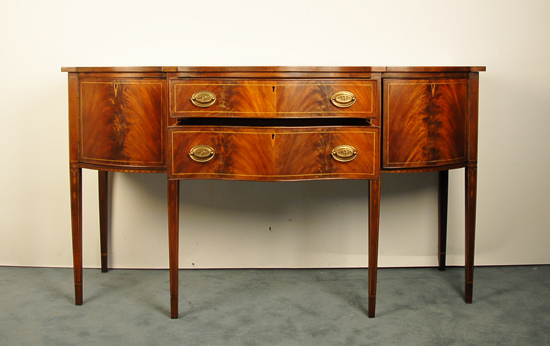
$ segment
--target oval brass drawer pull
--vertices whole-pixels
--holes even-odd
[[[213,93],[209,91],[199,91],[195,93],[194,93],[191,98],[191,102],[195,105],[199,107],[208,107],[212,105],[216,102],[216,95]]]
[[[332,157],[336,160],[340,162],[349,162],[353,160],[357,157],[358,154],[356,149],[352,146],[348,145],[341,145],[334,148],[331,153]]]
[[[346,108],[352,106],[356,101],[356,97],[352,92],[346,91],[341,91],[334,93],[331,97],[331,102],[336,106],[342,108]]]
[[[190,150],[189,155],[194,161],[199,162],[208,162],[208,161],[212,160],[215,155],[215,152],[213,148],[209,146],[205,145],[199,145],[194,147]]]

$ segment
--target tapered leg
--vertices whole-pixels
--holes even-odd
[[[108,171],[98,171],[99,201],[100,234],[101,267],[101,272],[108,272]]]
[[[174,319],[178,318],[178,281],[179,259],[179,180],[168,180],[168,216],[169,238],[169,259],[170,281],[171,313],[171,318]]]
[[[82,169],[75,165],[70,167],[70,182],[71,204],[72,235],[73,253],[74,282],[75,288],[75,305],[82,305],[83,301],[82,278],[83,267],[82,260]]]
[[[376,296],[377,280],[378,247],[379,241],[379,229],[380,207],[380,180],[370,180],[369,217],[369,278],[368,287],[369,285],[368,294],[368,317],[372,318],[375,317]]]
[[[477,166],[466,167],[466,199],[465,197],[466,205],[466,223],[465,264],[465,299],[466,303],[472,303],[473,289],[474,265],[475,239],[476,211],[477,185]]]
[[[447,226],[448,204],[448,189],[449,171],[445,170],[439,172],[439,196],[438,210],[439,214],[438,223],[438,238],[439,260],[439,270],[444,272],[446,265],[446,257],[447,235]]]

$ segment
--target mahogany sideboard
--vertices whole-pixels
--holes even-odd
[[[477,177],[478,109],[479,74],[486,67],[71,67],[61,69],[68,74],[69,111],[70,181],[75,298],[77,306],[83,303],[82,276],[82,168],[97,170],[99,178],[101,271],[107,272],[107,200],[108,172],[161,172],[167,174],[171,318],[178,318],[178,297],[179,179],[218,179],[264,181],[286,181],[336,179],[369,179],[368,272],[368,317],[375,317],[380,201],[380,173],[397,173],[439,171],[439,270],[445,270],[448,176],[449,169],[465,168],[466,218],[465,243],[465,302],[472,303]]]

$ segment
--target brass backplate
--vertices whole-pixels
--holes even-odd
[[[215,155],[215,150],[211,147],[207,145],[197,145],[190,150],[189,155],[194,161],[199,162],[207,162],[211,160],[212,160]]]
[[[332,157],[336,160],[340,162],[349,162],[353,160],[357,157],[358,153],[356,149],[353,146],[349,145],[341,145],[334,148],[331,153]]]
[[[352,92],[346,91],[341,91],[334,93],[331,97],[331,102],[336,106],[342,108],[346,108],[352,106],[356,101],[356,97]]]
[[[195,93],[194,93],[191,98],[191,102],[195,105],[199,107],[208,107],[212,105],[216,102],[216,95],[213,93],[209,91],[199,91]]]

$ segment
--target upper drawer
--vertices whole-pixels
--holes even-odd
[[[376,111],[377,89],[375,80],[312,80],[306,81],[284,80],[271,81],[259,80],[212,80],[179,79],[170,81],[170,106],[171,116],[176,118],[189,117],[230,117],[253,118],[300,118],[323,117],[371,118],[376,117]]]

